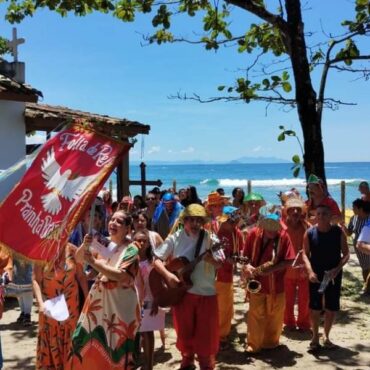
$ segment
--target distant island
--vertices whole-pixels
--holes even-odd
[[[285,163],[290,163],[291,161],[275,157],[250,157],[244,156],[237,159],[228,162],[228,163],[233,164],[259,164],[263,163],[264,164]]]
[[[286,163],[290,163],[290,161],[283,159],[275,157],[250,157],[245,156],[229,161],[216,161],[194,160],[190,160],[184,161],[178,160],[174,161],[158,160],[149,160],[143,162],[148,165],[198,165],[221,164],[265,164]],[[141,161],[134,160],[129,162],[133,165],[140,165]]]

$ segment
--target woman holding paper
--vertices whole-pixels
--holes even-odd
[[[87,294],[87,283],[81,265],[76,263],[74,256],[76,249],[72,244],[67,244],[65,251],[55,262],[51,268],[35,265],[33,272],[33,286],[35,295],[39,308],[39,325],[37,347],[36,369],[63,369],[71,346],[71,336],[76,327],[79,315],[79,296],[78,283],[80,284],[86,297]],[[65,301],[67,306],[59,316],[57,311],[62,301]],[[53,311],[52,307],[57,300],[59,302]]]
[[[131,219],[123,210],[114,213],[109,223],[108,228],[111,240],[116,245],[108,259],[97,258],[90,252],[89,247],[92,242],[92,236],[86,235],[83,243],[79,249],[78,254],[82,254],[86,263],[99,273],[90,291],[72,339],[72,351],[70,360],[64,369],[111,369],[134,369],[135,365],[132,356],[135,336],[140,323],[140,311],[139,302],[135,285],[135,280],[138,270],[138,247],[132,243],[128,237],[130,230]]]

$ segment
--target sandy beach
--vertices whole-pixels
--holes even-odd
[[[338,347],[330,350],[321,350],[314,354],[307,352],[310,334],[296,331],[284,332],[281,341],[281,345],[277,349],[266,351],[254,357],[247,357],[243,351],[246,334],[245,314],[248,306],[244,301],[244,293],[238,286],[236,277],[235,282],[235,311],[234,322],[230,342],[230,348],[219,353],[217,359],[217,369],[227,370],[250,369],[274,369],[293,367],[297,369],[312,369],[320,365],[320,370],[339,369],[370,369],[370,297],[361,295],[360,269],[356,257],[352,252],[350,263],[345,267],[344,278],[344,286],[342,294],[342,308],[332,332],[332,339]],[[20,312],[16,299],[8,298],[3,318],[0,323],[1,336],[4,362],[4,369],[34,369],[37,331],[37,309],[34,304],[32,315],[33,326],[25,328],[15,322]],[[171,326],[171,318],[168,314],[168,324],[166,344],[166,350],[159,349],[160,343],[158,336],[156,339],[155,370],[173,370],[178,368],[180,357],[175,345],[175,333]]]

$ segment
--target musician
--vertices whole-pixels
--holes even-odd
[[[310,299],[309,303],[311,320],[312,338],[310,345],[310,350],[315,350],[320,347],[319,338],[319,330],[320,314],[323,308],[323,295],[324,297],[324,306],[325,310],[323,343],[324,347],[330,348],[334,346],[330,340],[329,336],[336,314],[340,307],[340,295],[342,275],[342,267],[349,261],[349,252],[346,235],[342,229],[337,225],[331,225],[332,212],[330,207],[324,204],[318,206],[316,215],[317,221],[316,225],[307,230],[304,237],[304,245],[303,260],[305,264],[309,279]],[[323,279],[326,272],[329,283],[323,293],[319,293],[320,283]]]
[[[210,232],[217,233],[220,225],[219,218],[223,213],[223,207],[228,203],[228,197],[222,196],[217,192],[211,192],[207,197],[207,199],[205,203],[205,207],[207,212],[210,217],[210,219],[205,226],[205,229],[209,230]]]
[[[296,254],[296,257],[292,266],[288,266],[285,276],[285,286],[286,304],[284,318],[284,323],[286,328],[291,329],[308,330],[310,329],[309,300],[309,289],[307,273],[302,260],[303,237],[308,227],[308,223],[304,220],[305,214],[305,204],[299,197],[291,197],[286,200],[284,207],[285,221],[287,228],[287,232],[290,238]],[[298,314],[296,319],[294,313],[294,307],[297,300],[298,306]]]
[[[215,284],[216,269],[221,266],[221,262],[211,253],[207,253],[197,265],[191,275],[192,285],[188,290],[181,302],[173,307],[173,314],[174,326],[177,336],[176,345],[182,355],[181,369],[195,369],[194,361],[196,354],[202,370],[215,369],[215,356],[218,352],[219,340],[218,311]],[[191,262],[198,255],[211,248],[212,244],[210,234],[206,231],[202,232],[207,216],[205,208],[197,204],[191,204],[186,207],[181,216],[184,228],[167,237],[163,244],[154,251],[155,256],[154,267],[166,280],[170,287],[176,287],[181,283],[177,276],[166,269],[163,261],[173,258],[184,256]]]
[[[250,302],[247,320],[248,329],[247,338],[246,353],[251,354],[256,353],[263,349],[276,348],[279,344],[279,339],[281,334],[283,322],[285,302],[284,287],[284,277],[286,267],[290,265],[294,259],[295,255],[289,236],[282,226],[279,215],[272,213],[269,213],[260,219],[257,227],[253,228],[247,236],[243,254],[249,258],[251,262],[243,268],[244,275],[247,279],[256,279],[260,284],[261,288],[259,292],[250,293]]]
[[[223,214],[220,220],[220,226],[217,235],[220,240],[225,247],[224,252],[226,256],[226,261],[217,271],[217,276],[216,287],[219,313],[220,347],[221,349],[225,349],[228,347],[228,343],[227,339],[231,329],[231,322],[233,317],[234,311],[233,303],[234,299],[233,280],[233,275],[234,265],[232,257],[240,254],[243,247],[243,236],[238,227],[238,225],[240,218],[239,209],[232,206],[223,206]]]

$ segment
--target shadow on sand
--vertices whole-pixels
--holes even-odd
[[[313,352],[308,352],[313,356],[322,364],[328,363],[332,364],[336,364],[338,369],[343,366],[355,369],[359,366],[365,366],[370,364],[366,364],[358,358],[357,358],[361,351],[362,352],[366,353],[370,352],[370,346],[366,346],[358,344],[354,350],[349,348],[339,346],[329,349],[321,348]]]

